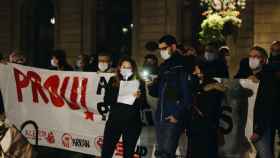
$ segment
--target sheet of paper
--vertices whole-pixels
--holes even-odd
[[[117,102],[120,103],[131,105],[133,105],[136,99],[136,97],[132,95],[139,90],[139,86],[140,84],[138,80],[134,80],[132,81],[121,81],[120,84],[119,94]]]

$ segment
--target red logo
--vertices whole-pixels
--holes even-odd
[[[55,138],[53,132],[49,132],[47,137],[46,138],[47,142],[50,144],[56,143],[55,142]]]
[[[38,140],[40,141],[45,140],[50,144],[56,143],[55,142],[55,136],[53,132],[50,132],[46,130],[39,130],[38,133]],[[23,133],[26,138],[31,139],[36,139],[36,130],[25,130]]]
[[[69,148],[72,146],[72,136],[70,134],[66,133],[62,136],[62,143],[64,147]]]
[[[101,150],[103,143],[103,136],[99,136],[95,138],[95,141],[94,139],[96,149]]]

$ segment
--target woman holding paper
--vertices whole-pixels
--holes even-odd
[[[141,131],[142,126],[140,112],[141,108],[146,105],[146,97],[145,86],[144,82],[139,79],[139,75],[137,73],[137,68],[136,64],[131,58],[125,58],[120,61],[116,72],[116,76],[112,77],[107,85],[105,94],[104,99],[105,104],[107,104],[111,106],[109,117],[105,127],[103,144],[102,149],[101,158],[112,158],[116,145],[119,141],[121,135],[124,149],[124,158],[132,158],[134,154],[134,150],[139,136]]]

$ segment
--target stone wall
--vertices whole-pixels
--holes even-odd
[[[12,16],[13,14],[11,8],[12,10],[12,1],[8,0],[1,0],[0,11],[0,20],[1,18],[0,25],[0,53],[2,53],[6,54],[11,51],[12,51],[13,43],[12,20]]]
[[[258,3],[255,3],[255,12],[254,22],[255,20],[254,27],[255,31],[254,38],[254,43],[258,45],[262,46],[268,49],[271,44],[274,40],[280,40],[280,17],[279,19],[280,13],[280,9],[279,11],[280,4],[280,0],[258,0]]]

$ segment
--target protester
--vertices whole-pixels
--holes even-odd
[[[195,49],[196,48],[190,47],[186,47],[182,44],[180,44],[177,49],[179,54],[181,54],[185,60],[184,63],[185,61],[185,66],[187,69],[187,73],[188,71],[191,75],[192,72],[192,68],[193,70],[195,60],[196,60],[200,57],[197,57],[197,53]]]
[[[195,48],[190,46],[186,48],[185,53],[186,56],[197,56],[197,52]]]
[[[151,54],[149,54],[145,56],[145,59],[143,65],[141,74],[143,78],[144,79],[149,81],[156,77],[158,74],[159,68],[158,64],[158,60],[156,56],[157,55]]]
[[[9,62],[12,63],[24,65],[27,65],[27,60],[26,56],[22,53],[14,51],[15,52],[10,53],[9,58]]]
[[[88,69],[90,61],[90,59],[89,55],[85,54],[80,54],[78,57],[77,62],[76,60],[75,71],[86,71]]]
[[[101,158],[112,158],[116,146],[122,134],[122,139],[124,143],[124,158],[132,158],[134,154],[134,150],[142,127],[140,115],[141,107],[146,104],[146,97],[145,86],[144,82],[139,79],[137,72],[137,68],[136,64],[131,58],[125,58],[120,60],[115,76],[110,79],[108,84],[106,88],[104,99],[104,103],[111,106],[109,117],[105,127],[103,144],[102,149]],[[119,94],[121,83],[127,83],[123,81],[135,81],[139,83],[139,88],[132,94],[136,99],[132,105],[121,103],[119,99]]]
[[[98,68],[97,72],[102,73],[113,73],[115,70],[111,67],[112,65],[111,57],[110,54],[105,53],[102,53],[98,54]]]
[[[71,64],[68,64],[66,57],[66,52],[64,50],[60,49],[57,49],[52,52],[52,57],[50,62],[51,66],[50,69],[52,70],[69,71],[73,71],[73,68],[69,65]]]
[[[161,57],[164,59],[164,62],[160,65],[159,76],[149,87],[149,91],[151,96],[159,98],[158,104],[156,112],[156,126],[157,148],[156,157],[159,158],[176,158],[175,154],[178,144],[179,138],[183,131],[185,127],[185,122],[190,116],[188,113],[191,103],[191,96],[190,91],[187,80],[189,74],[188,74],[184,58],[177,52],[176,41],[175,37],[168,35],[164,35],[159,41],[159,45]]]
[[[249,57],[241,60],[239,70],[237,74],[236,73],[235,78],[247,79],[247,78],[257,82],[261,77],[263,68],[267,62],[268,55],[267,54],[265,49],[261,47],[257,46],[256,46],[252,48],[251,49],[249,53]]]
[[[150,54],[156,54],[157,49],[158,51],[158,46],[157,42],[153,41],[150,41],[145,44],[145,48],[147,52],[148,56]]]
[[[86,66],[84,71],[89,72],[97,72],[98,71],[97,64],[98,66],[98,62],[97,55],[95,54],[91,54],[89,57],[89,62],[88,66]]]
[[[264,67],[263,74],[260,82],[256,99],[254,115],[254,133],[251,138],[251,139],[255,144],[260,158],[272,158],[274,157],[273,153],[273,149],[274,139],[276,129],[279,129],[280,125],[279,121],[280,105],[279,107],[280,101],[280,95],[279,91],[280,83],[280,42],[278,40],[272,44],[270,49],[271,55],[268,65]]]
[[[204,73],[208,75],[206,76],[212,77],[225,78],[229,78],[228,66],[225,64],[224,60],[219,57],[218,50],[218,45],[215,43],[211,43],[206,46],[205,51],[204,58],[206,62],[206,67]]]
[[[230,64],[230,50],[228,46],[223,46],[219,48],[219,52],[218,55],[219,53],[219,57],[223,62],[224,60],[224,62],[229,68]]]
[[[192,108],[192,117],[190,125],[189,138],[190,149],[189,153],[190,153],[189,157],[194,158],[218,158],[218,139],[217,134],[219,129],[218,127],[221,114],[221,105],[224,94],[225,89],[222,84],[218,83],[215,79],[210,78],[204,74],[205,67],[205,63],[198,61],[196,64],[193,75],[197,76],[199,81],[199,85],[196,90],[194,96],[194,100]]]

